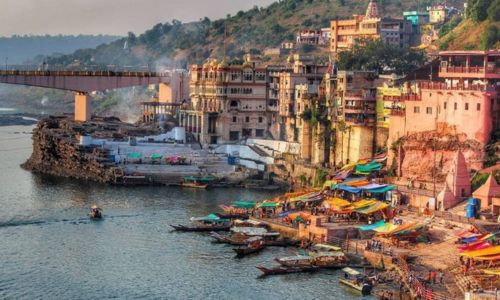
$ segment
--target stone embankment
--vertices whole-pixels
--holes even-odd
[[[109,162],[107,158],[109,150],[93,145],[84,146],[79,144],[79,136],[84,135],[91,135],[96,138],[102,138],[118,140],[124,140],[129,136],[143,136],[157,133],[155,129],[143,128],[122,122],[115,118],[93,119],[93,122],[81,123],[74,122],[68,117],[50,117],[40,121],[33,131],[33,151],[31,157],[21,166],[26,169],[35,172],[59,176],[105,183],[112,183],[116,181],[116,174],[119,174],[119,169]]]

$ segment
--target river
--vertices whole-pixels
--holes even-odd
[[[268,248],[258,255],[235,260],[231,246],[211,243],[211,239],[204,234],[171,232],[169,224],[184,223],[190,216],[201,216],[218,211],[218,205],[240,199],[264,199],[273,195],[265,192],[231,189],[201,191],[162,187],[117,187],[37,175],[23,170],[19,166],[31,154],[31,127],[27,126],[0,127],[0,265],[0,299],[193,299],[356,299],[361,296],[338,284],[340,271],[323,271],[313,274],[297,274],[260,278],[256,265],[273,265],[273,257],[295,254],[295,249]],[[95,202],[103,208],[105,217],[103,221],[90,221],[86,216],[89,206]]]

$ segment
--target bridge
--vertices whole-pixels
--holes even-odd
[[[71,91],[75,93],[75,120],[84,122],[91,120],[91,103],[89,93],[97,91],[101,91],[136,86],[145,86],[155,84],[159,84],[159,101],[165,101],[166,95],[170,90],[170,76],[168,73],[146,72],[110,71],[31,71],[9,70],[0,70],[0,83],[40,87]]]

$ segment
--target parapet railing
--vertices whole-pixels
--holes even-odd
[[[166,77],[170,75],[168,73],[150,72],[126,71],[44,71],[32,70],[28,71],[14,70],[0,70],[0,76],[64,76],[91,76],[124,77]]]

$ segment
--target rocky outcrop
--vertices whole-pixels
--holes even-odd
[[[445,130],[414,133],[402,138],[393,150],[400,156],[395,159],[399,162],[400,172],[403,177],[412,178],[416,180],[429,181],[433,180],[434,171],[436,175],[436,181],[440,182],[444,182],[447,174],[451,170],[453,161],[458,150],[463,153],[469,169],[477,170],[481,168],[484,155],[484,146],[475,140],[470,139],[464,134]]]
[[[157,133],[153,129],[143,128],[122,122],[115,118],[94,119],[90,122],[82,123],[75,122],[68,117],[50,117],[40,121],[33,131],[33,151],[31,157],[21,166],[25,169],[46,174],[106,183],[114,183],[116,176],[121,171],[108,161],[108,150],[94,145],[83,146],[79,142],[79,137],[83,135],[90,135],[96,138],[111,138],[117,140],[124,140],[129,136],[143,136]]]

